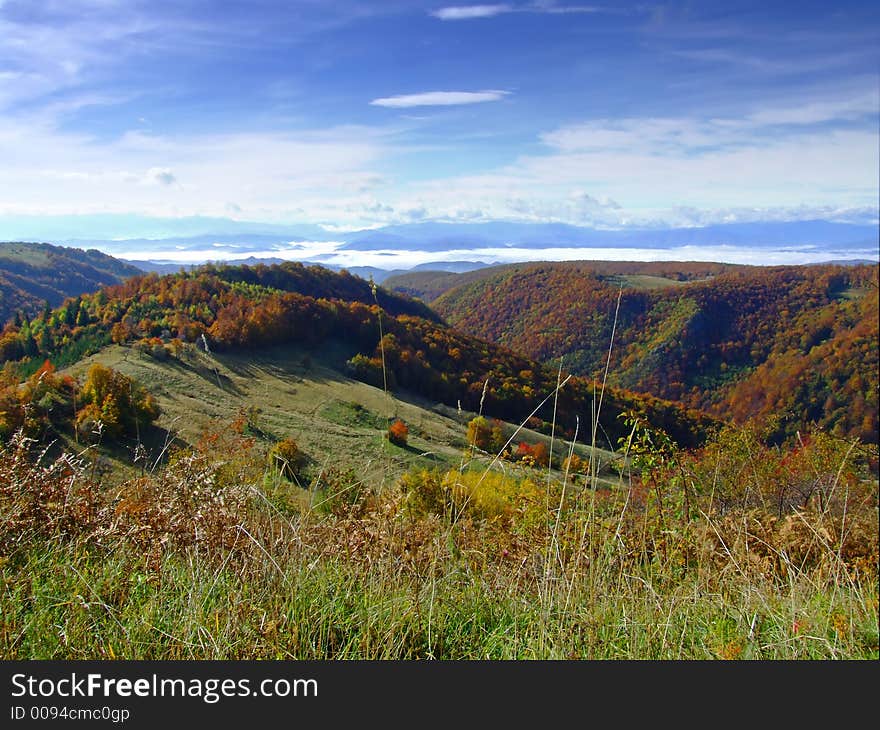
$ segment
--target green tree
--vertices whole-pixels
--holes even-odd
[[[83,406],[77,416],[77,423],[86,420],[100,420],[106,433],[113,437],[136,433],[141,426],[146,426],[158,418],[160,410],[154,398],[130,377],[97,363],[90,368],[86,381],[81,390],[79,399]]]

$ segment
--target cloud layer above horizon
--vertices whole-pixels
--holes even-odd
[[[251,2],[224,2],[222,14],[208,0],[67,0],[6,0],[0,8],[0,240],[15,236],[21,217],[119,215],[118,237],[126,237],[125,215],[169,219],[199,216],[353,229],[408,222],[517,220],[603,227],[698,225],[736,220],[876,220],[880,161],[877,33],[879,9],[860,2],[758,8],[751,3],[670,3],[651,8],[636,2],[599,6],[560,2],[448,5],[413,1],[265,2],[256,13]]]

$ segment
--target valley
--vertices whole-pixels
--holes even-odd
[[[488,268],[464,274],[412,274],[388,279],[388,287],[428,301],[452,326],[546,362],[561,357],[573,373],[600,378],[606,364],[605,354],[594,343],[615,341],[608,382],[612,385],[665,398],[725,419],[780,418],[777,428],[780,439],[815,424],[839,434],[877,442],[878,298],[876,266],[749,267],[684,263],[549,262]]]
[[[10,319],[0,335],[0,508],[0,654],[31,658],[498,659],[546,658],[767,659],[876,658],[877,445],[872,436],[871,346],[876,344],[876,271],[870,267],[771,270],[700,264],[521,265],[454,274],[417,271],[399,293],[343,272],[289,262],[270,266],[209,265],[166,275],[141,274]],[[782,428],[762,410],[769,401],[812,404],[819,416],[795,412]],[[725,387],[736,393],[734,414],[714,407]],[[55,596],[85,592],[101,600],[59,603]],[[820,393],[836,387],[843,415]],[[686,393],[672,387],[683,375],[699,387]],[[860,413],[866,439],[849,427]],[[723,378],[708,365],[729,362]],[[819,639],[799,640],[803,624]],[[407,297],[420,285],[424,300]]]

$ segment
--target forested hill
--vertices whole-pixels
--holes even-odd
[[[169,358],[185,343],[207,344],[211,352],[240,350],[291,342],[324,349],[330,344],[344,352],[338,366],[356,379],[391,389],[512,421],[524,421],[545,398],[545,406],[537,411],[531,426],[549,430],[556,406],[556,433],[572,434],[580,422],[580,439],[590,441],[591,412],[598,397],[589,379],[571,378],[561,390],[558,399],[549,398],[557,384],[558,370],[448,328],[420,303],[377,289],[347,274],[294,264],[265,267],[212,267],[165,276],[145,275],[66,302],[64,306],[16,326],[10,322],[0,337],[0,361],[9,361],[20,376],[33,372],[48,358],[57,368],[71,363],[111,342],[131,345],[149,356]],[[712,419],[677,405],[646,396],[611,389],[601,398],[599,444],[615,447],[628,428],[619,416],[629,410],[665,430],[684,446],[701,442]]]
[[[541,263],[480,270],[438,296],[432,306],[454,327],[545,362],[561,357],[571,371],[598,377],[602,373],[614,329],[613,356],[609,378],[617,386],[673,400],[727,418],[775,417],[780,435],[792,435],[814,423],[840,434],[878,441],[878,290],[876,265],[843,266],[733,267],[698,270],[690,264],[618,264],[616,270],[590,263]]]
[[[393,314],[407,314],[435,321],[441,320],[434,310],[420,302],[378,286],[374,287],[370,282],[343,269],[339,273],[318,265],[307,266],[297,262],[285,262],[272,265],[258,264],[254,266],[241,265],[207,264],[199,267],[199,271],[232,284],[241,283],[286,292],[293,292],[317,299],[331,299],[368,304],[376,303],[385,310]]]
[[[743,265],[708,262],[638,262],[616,261],[582,261],[578,262],[548,263],[554,267],[561,267],[570,271],[600,277],[609,282],[618,282],[641,288],[667,287],[679,283],[709,278],[727,272],[752,268]],[[513,276],[546,265],[542,263],[521,263],[494,266],[461,273],[424,270],[407,272],[390,276],[384,281],[384,285],[394,291],[432,303],[446,292],[467,285],[476,285],[482,281],[494,282],[500,277]]]
[[[95,250],[85,250],[56,246],[44,243],[0,242],[0,326],[18,313],[31,317],[41,311],[48,300],[50,307],[57,307],[67,298],[95,291],[103,286],[120,282],[126,278],[143,273],[138,268]]]

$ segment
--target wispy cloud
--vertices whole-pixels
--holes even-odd
[[[727,66],[751,74],[763,74],[769,76],[801,75],[812,72],[826,72],[851,67],[865,61],[869,62],[876,57],[876,52],[855,42],[852,48],[842,51],[827,52],[820,47],[815,49],[810,57],[789,52],[785,45],[775,49],[769,49],[762,55],[744,52],[739,49],[715,48],[707,48],[676,50],[671,51],[670,55],[710,66]]]
[[[308,2],[262,3],[265,7],[249,9],[246,3],[217,14],[204,2],[159,2],[155,0],[43,0],[36,2],[0,0],[0,110],[16,112],[22,104],[38,104],[62,93],[79,93],[96,86],[116,86],[135,62],[139,75],[159,67],[170,58],[185,58],[188,62],[208,55],[219,56],[224,48],[243,54],[305,42],[322,33],[330,33],[357,20],[394,12],[379,3],[364,3],[359,0],[339,0],[333,3]],[[135,86],[144,94],[150,81],[141,78]]]
[[[766,215],[769,207],[795,211],[876,207],[878,152],[877,51],[869,43],[876,20],[850,0],[846,10],[718,11],[717,5],[618,3],[596,0],[424,0],[360,0],[259,2],[260,13],[245,3],[230,3],[219,16],[202,0],[0,0],[0,215],[116,212],[163,216],[224,215],[253,220],[298,220],[352,227],[428,219],[475,220],[506,218],[613,226],[716,215]],[[504,124],[485,124],[485,113],[504,111]]]
[[[81,87],[89,74],[96,68],[119,62],[122,57],[135,52],[138,41],[159,28],[157,20],[141,15],[137,9],[127,8],[123,11],[106,3],[85,3],[81,0],[60,6],[46,5],[39,10],[48,18],[40,21],[15,19],[6,14],[0,15],[0,64],[18,75],[12,88],[0,95],[0,108],[34,100],[62,91]]]
[[[676,223],[690,225],[731,220],[768,219],[777,214],[795,219],[807,217],[840,217],[842,211],[869,211],[876,219],[877,179],[880,151],[875,128],[879,101],[876,90],[861,89],[849,94],[821,94],[802,98],[799,106],[786,106],[785,101],[722,117],[701,116],[600,118],[550,129],[538,136],[545,149],[522,155],[513,162],[480,173],[418,181],[397,200],[396,209],[424,207],[431,217],[450,219],[509,219],[548,220],[609,227]]]
[[[846,97],[809,100],[796,106],[769,106],[739,117],[702,119],[693,117],[597,119],[581,124],[565,126],[541,135],[541,141],[560,152],[620,152],[646,154],[656,156],[681,156],[727,148],[779,146],[788,136],[801,133],[797,128],[821,125],[839,125],[850,122],[875,118],[880,110],[880,93],[874,88]],[[778,127],[791,128],[787,134]]]
[[[514,9],[510,5],[502,4],[495,4],[493,5],[484,5],[456,6],[446,7],[431,11],[431,15],[442,20],[461,20],[491,17],[510,12]]]
[[[443,7],[429,12],[432,16],[445,21],[467,20],[492,17],[509,13],[575,14],[602,12],[606,9],[600,7],[579,5],[575,6],[560,6],[553,2],[536,2],[528,5],[492,4]]]
[[[477,92],[451,91],[437,91],[406,95],[401,95],[375,99],[370,102],[371,105],[393,108],[407,108],[425,106],[446,106],[463,105],[487,102],[499,101],[511,92],[500,90],[484,90]]]
[[[806,125],[837,121],[847,121],[875,117],[880,113],[880,91],[876,87],[846,98],[817,100],[783,107],[773,107],[750,114],[747,120],[757,125]]]

